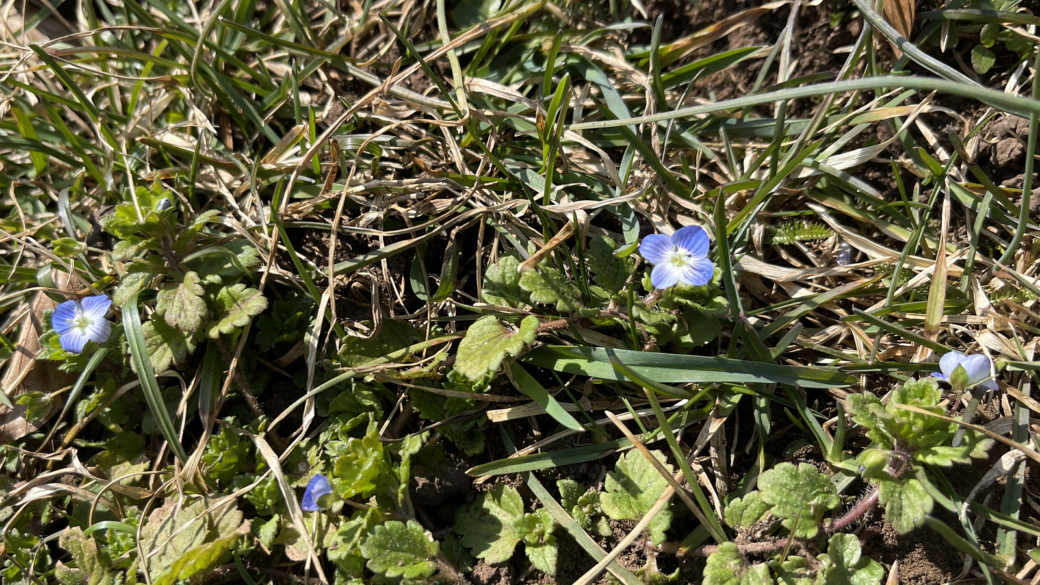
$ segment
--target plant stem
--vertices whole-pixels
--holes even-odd
[[[859,519],[877,503],[879,495],[879,488],[876,484],[867,495],[863,498],[851,509],[841,517],[824,527],[824,532],[829,536],[844,529]]]

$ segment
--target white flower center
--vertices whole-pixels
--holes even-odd
[[[70,321],[71,326],[74,328],[84,332],[88,330],[92,321],[83,311],[77,309],[76,314]]]
[[[693,254],[686,250],[677,246],[673,246],[668,255],[667,260],[668,263],[677,268],[681,268],[693,262]]]

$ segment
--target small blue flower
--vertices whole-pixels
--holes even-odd
[[[112,302],[107,296],[100,295],[85,298],[81,301],[69,300],[59,305],[52,314],[51,321],[52,327],[59,335],[60,344],[64,350],[73,353],[81,353],[89,340],[101,343],[107,341],[111,333],[111,324],[104,318]]]
[[[994,391],[999,389],[998,385],[991,377],[991,361],[985,354],[975,354],[968,356],[956,351],[952,351],[943,355],[940,359],[940,364],[941,373],[931,373],[932,376],[950,383],[955,387],[964,385],[957,389],[962,391],[978,385],[988,391]]]
[[[322,474],[316,474],[310,480],[302,498],[301,507],[304,511],[312,512],[320,510],[325,507],[319,504],[319,499],[323,496],[332,494],[333,490],[328,478]]]
[[[651,276],[651,282],[656,289],[667,289],[680,282],[692,286],[706,285],[712,278],[715,267],[707,257],[710,242],[707,233],[700,226],[688,226],[675,231],[671,237],[659,234],[650,235],[644,238],[639,249],[641,255],[654,266]]]
[[[173,205],[172,201],[168,198],[163,197],[156,205],[156,210],[161,212],[171,208]]]

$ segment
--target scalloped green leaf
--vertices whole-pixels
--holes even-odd
[[[852,534],[838,533],[830,537],[827,552],[816,557],[825,564],[818,574],[816,581],[818,585],[877,585],[885,575],[885,571],[880,564],[868,557],[863,557],[858,537]]]
[[[183,282],[167,286],[158,292],[156,306],[156,312],[163,317],[166,323],[189,334],[194,334],[202,325],[207,316],[208,311],[203,296],[206,290],[202,287],[200,277],[196,272],[190,271],[184,274]]]
[[[628,520],[639,519],[652,508],[668,486],[668,482],[638,450],[632,450],[619,458],[614,471],[608,473],[605,482],[605,492],[600,495],[600,504],[604,512],[613,520]],[[665,540],[665,533],[671,524],[672,512],[666,509],[658,513],[648,526],[653,541],[656,545]],[[650,452],[671,474],[672,466],[666,463],[666,457],[659,451],[655,450]]]
[[[590,269],[598,286],[617,295],[623,289],[627,280],[634,269],[634,262],[631,257],[619,258],[613,254],[617,244],[611,238],[604,236],[593,236],[586,254]]]
[[[479,319],[470,326],[460,344],[454,369],[470,380],[477,380],[489,373],[496,372],[507,355],[515,357],[520,354],[526,345],[534,342],[539,325],[538,319],[533,316],[525,317],[518,331],[512,331],[503,326],[496,317],[489,315]]]
[[[214,321],[207,327],[207,333],[210,338],[216,338],[223,334],[231,334],[235,329],[245,326],[251,318],[261,313],[266,309],[268,304],[267,300],[260,291],[242,284],[238,284],[231,286],[225,286],[209,299],[215,315]]]
[[[183,360],[196,349],[197,343],[194,337],[169,325],[161,318],[156,316],[142,326],[142,330],[153,370],[158,374],[166,371],[174,364]]]
[[[529,270],[522,273],[518,285],[525,291],[529,293],[532,302],[542,304],[553,304],[558,312],[563,313],[574,311],[582,306],[580,289],[560,271],[543,262],[536,270]]]
[[[362,556],[368,560],[367,565],[371,571],[391,577],[403,577],[407,579],[424,579],[429,577],[437,570],[433,560],[439,552],[439,545],[427,531],[415,520],[408,520],[407,524],[399,521],[390,521],[372,528],[360,548]]]
[[[753,491],[740,498],[734,499],[726,505],[724,514],[726,523],[735,528],[747,528],[764,518],[772,506],[762,500],[760,491]]]
[[[59,538],[59,546],[71,554],[75,563],[74,568],[58,561],[55,570],[55,575],[59,581],[65,585],[114,585],[116,581],[116,574],[112,572],[109,564],[106,558],[100,554],[96,543],[92,537],[88,536],[78,527],[72,527],[64,529]]]
[[[482,294],[485,302],[499,306],[520,307],[529,303],[530,295],[519,286],[521,276],[518,270],[520,263],[517,253],[512,251],[501,256],[496,263],[489,267],[484,277]]]
[[[170,574],[170,579],[162,582],[169,583],[204,571],[217,564],[222,556],[241,535],[249,533],[249,520],[243,521],[243,516],[234,503],[209,511],[211,501],[198,498],[192,500],[190,504],[182,505],[174,499],[169,499],[163,507],[153,510],[141,530],[141,545],[146,555],[143,568],[159,580]]]
[[[757,482],[762,501],[771,506],[770,512],[783,520],[783,526],[793,531],[798,538],[811,538],[816,536],[823,514],[838,505],[840,501],[833,483],[808,462],[796,466],[790,463],[781,463],[773,468],[762,473]]]
[[[739,551],[738,546],[730,541],[719,545],[717,551],[708,556],[703,575],[702,585],[773,585],[774,581],[766,564],[758,564],[749,566]]]
[[[456,523],[455,531],[460,535],[462,544],[469,548],[474,555],[489,564],[507,561],[511,558],[516,545],[522,538],[513,531],[513,521],[523,516],[523,502],[519,494],[514,488],[499,483],[494,489],[479,496],[474,502],[457,510],[455,515]]]
[[[896,531],[901,534],[906,533],[923,524],[927,514],[931,513],[934,501],[917,479],[910,478],[900,481],[881,481],[879,485],[879,503],[885,506],[885,520],[892,524]]]

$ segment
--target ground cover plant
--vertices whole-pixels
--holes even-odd
[[[1035,400],[1040,197],[1033,197],[1040,82],[1034,6],[1021,2],[652,2],[240,0],[73,0],[27,3],[0,4],[0,579],[5,583],[703,583],[716,585],[1037,582],[1040,551]]]

